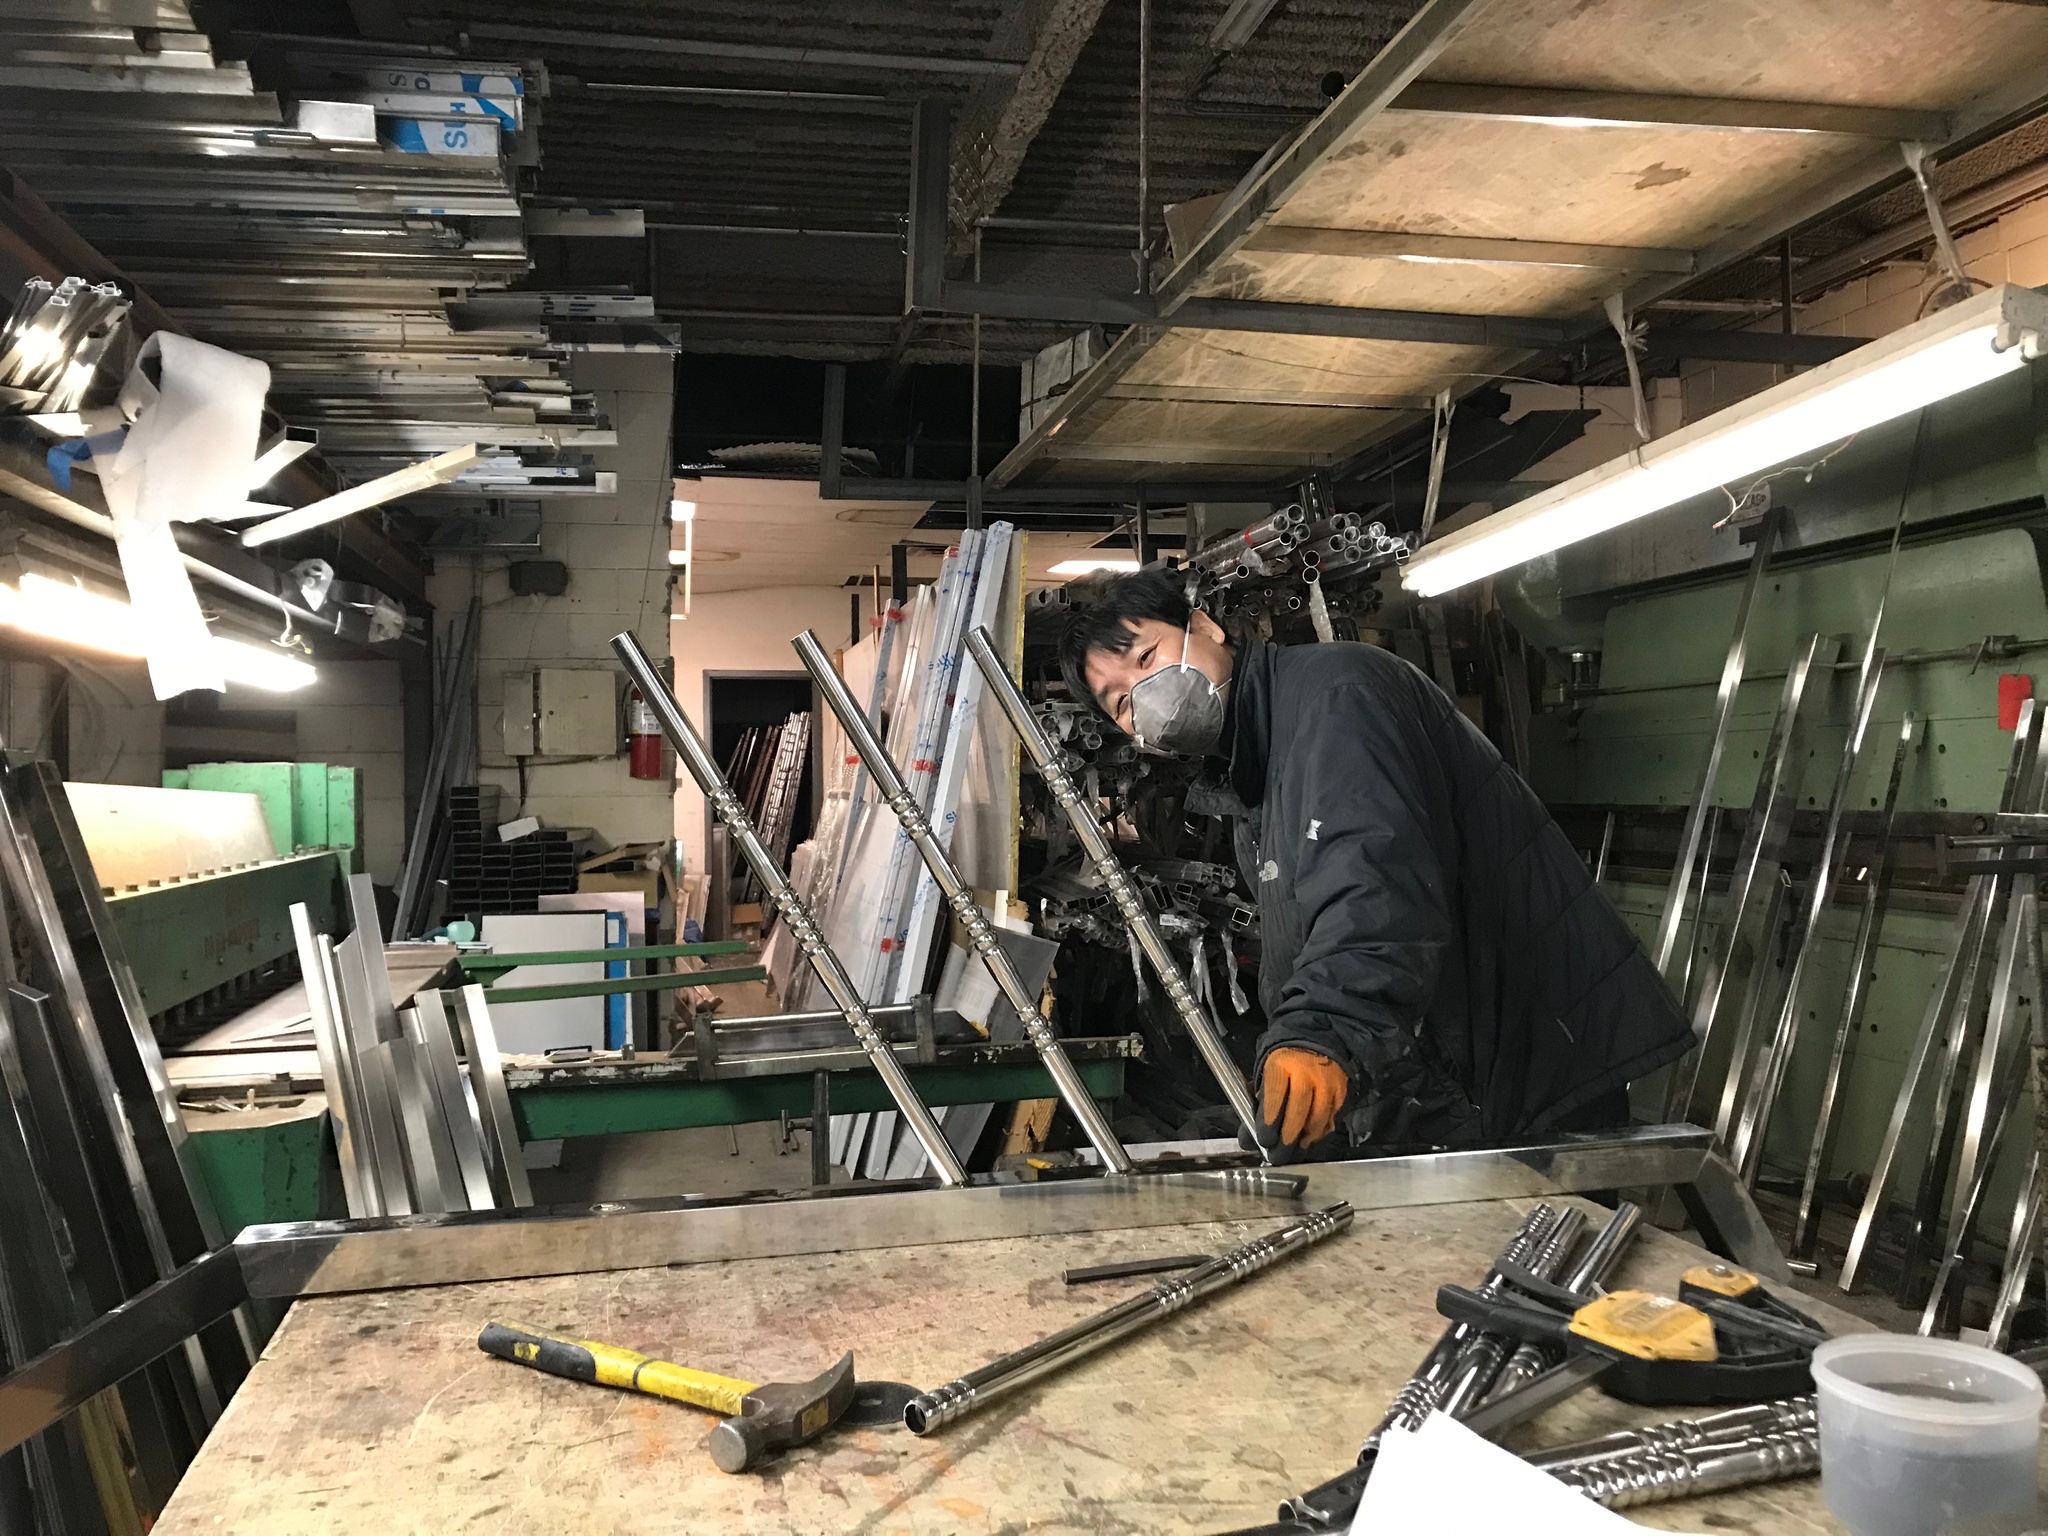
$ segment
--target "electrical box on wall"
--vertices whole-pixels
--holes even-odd
[[[516,758],[533,756],[536,752],[535,673],[528,671],[505,673],[502,712],[502,725],[505,755]]]
[[[538,756],[614,757],[620,750],[617,696],[613,672],[593,669],[544,669],[535,673],[536,734]]]

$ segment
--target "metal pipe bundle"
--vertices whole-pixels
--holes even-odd
[[[130,303],[115,283],[92,284],[74,275],[55,285],[39,277],[24,282],[14,307],[0,333],[0,388],[20,392],[20,403],[43,413],[75,410],[95,376],[100,363],[128,315]]]
[[[684,714],[635,635],[628,631],[612,637],[614,653],[654,713],[659,725],[735,842],[848,1024],[914,1136],[946,1185],[966,1185],[966,1171],[883,1037],[839,957],[824,937],[812,913],[768,852],[708,748]]]
[[[1295,1220],[1279,1230],[1222,1255],[1189,1272],[1160,1281],[1148,1291],[1028,1345],[931,1392],[918,1395],[905,1407],[905,1424],[915,1435],[927,1435],[961,1418],[1000,1396],[1041,1378],[1272,1266],[1282,1259],[1349,1227],[1354,1213],[1349,1204],[1340,1203]]]
[[[1261,1124],[1249,1090],[1220,1035],[1193,994],[1130,877],[1114,853],[1096,817],[1031,712],[1030,705],[1011,678],[984,627],[976,626],[968,632],[967,648],[1051,794],[1065,812],[1085,852],[1099,874],[1137,944],[1153,966],[1174,1009],[1244,1127],[1257,1141]]]
[[[888,805],[922,858],[996,984],[1013,1007],[1025,1033],[1046,1067],[1060,1096],[1110,1170],[1121,1175],[1133,1171],[1133,1162],[1053,1033],[977,901],[875,732],[812,631],[805,631],[792,644],[867,769],[884,803]]]

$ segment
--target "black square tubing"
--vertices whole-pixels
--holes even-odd
[[[636,636],[629,631],[616,635],[611,642],[615,655],[652,710],[662,730],[732,838],[851,1029],[922,1148],[947,1186],[963,1186],[969,1181],[965,1169],[876,1026],[866,1004],[808,908],[766,848],[705,743],[680,708]]]
[[[1056,1090],[1109,1170],[1119,1175],[1133,1172],[1134,1163],[1059,1043],[970,889],[889,755],[813,632],[807,630],[791,642],[828,706],[837,717],[886,803],[921,857],[995,983],[1013,1007],[1026,1034],[1054,1082]]]

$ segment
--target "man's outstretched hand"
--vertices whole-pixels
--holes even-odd
[[[1268,1052],[1262,1070],[1262,1116],[1269,1135],[1283,1145],[1306,1149],[1331,1133],[1348,1092],[1348,1076],[1344,1068],[1328,1057],[1305,1047],[1283,1046]]]

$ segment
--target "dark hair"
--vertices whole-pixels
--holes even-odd
[[[1076,610],[1067,621],[1059,642],[1060,669],[1072,697],[1086,701],[1107,717],[1086,680],[1086,661],[1091,652],[1126,653],[1136,637],[1131,624],[1141,620],[1157,620],[1183,630],[1191,622],[1192,608],[1180,581],[1164,570],[1143,570],[1120,577],[1104,587],[1096,604]]]

